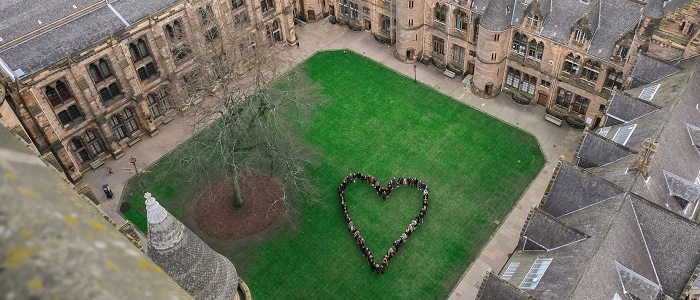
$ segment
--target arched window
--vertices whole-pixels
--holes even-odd
[[[528,75],[529,74],[524,74],[523,79],[521,86],[521,90],[532,95],[534,95],[534,94],[536,87],[537,81],[536,77]]]
[[[537,43],[535,39],[532,39],[529,44],[528,51],[528,57],[534,59],[535,59],[536,55],[537,45]]]
[[[111,100],[116,98],[122,94],[118,84],[116,82],[112,82],[108,87],[102,88],[99,92],[103,102],[107,102]]]
[[[167,98],[167,92],[165,89],[161,89],[155,93],[148,94],[146,98],[152,118],[156,118],[162,115],[167,111],[171,109],[170,101]]]
[[[165,31],[166,35],[171,42],[176,41],[178,41],[184,37],[185,35],[184,31],[181,24],[179,20],[175,20],[172,24],[173,25],[169,24],[165,26]]]
[[[590,100],[586,98],[579,95],[578,95],[573,99],[575,99],[573,104],[572,107],[572,112],[579,113],[577,114],[585,115],[589,105],[590,101]]]
[[[88,153],[87,149],[85,148],[83,143],[77,138],[73,138],[72,140],[71,138],[70,146],[72,151],[78,159],[81,164],[88,162],[91,160],[90,156]]]
[[[513,87],[518,88],[519,81],[519,77],[520,75],[518,71],[514,69],[509,67],[508,70],[506,80],[506,84]],[[518,72],[517,74],[515,73]]]
[[[559,88],[557,97],[556,102],[557,105],[562,107],[566,109],[568,109],[571,103],[572,93],[566,90]]]
[[[139,61],[148,56],[149,56],[149,51],[146,43],[141,37],[137,42],[136,44],[132,43],[129,45],[129,49],[131,57],[133,62],[135,62]]]
[[[274,10],[275,6],[274,0],[262,0],[261,3],[261,8],[262,12],[266,12],[270,10]]]
[[[214,17],[214,13],[212,8],[211,5],[207,4],[206,6],[197,8],[197,11],[200,17],[200,21],[204,24],[208,24],[209,22],[213,21]]]
[[[445,5],[440,5],[438,2],[435,6],[434,10],[435,12],[435,20],[440,22],[445,23],[447,10],[447,6]]]
[[[282,41],[280,26],[280,23],[278,19],[275,19],[272,24],[273,35],[274,41],[278,42]]]
[[[576,57],[571,53],[569,53],[566,57],[565,59],[563,71],[569,74],[574,75],[578,73],[579,69],[580,56],[576,56]]]
[[[348,15],[349,15],[348,5],[347,4],[347,0],[341,0],[340,3],[340,9],[342,14],[347,16]]]
[[[52,86],[47,86],[45,90],[47,97],[49,101],[54,107],[70,100],[73,98],[71,93],[66,85],[60,79]]]
[[[514,52],[523,55],[525,54],[527,47],[528,38],[525,34],[515,33],[514,37],[513,46],[512,48]]]
[[[474,19],[474,42],[477,42],[478,38],[479,31],[480,19],[481,18],[478,18]]]
[[[588,60],[583,64],[582,78],[587,81],[591,82],[595,82],[598,78],[599,72],[601,67],[599,63],[589,60]]]
[[[544,48],[544,44],[543,42],[539,42],[537,45],[537,48],[535,58],[536,60],[541,61],[543,56]]]
[[[85,132],[85,142],[93,158],[104,151],[104,150],[97,136],[93,131],[89,130]]]
[[[607,75],[606,76],[606,81],[605,79],[604,87],[611,89],[615,88],[622,89],[623,74],[621,71],[619,72],[613,68],[610,68],[606,70]]]
[[[455,28],[462,30],[467,30],[468,26],[468,22],[467,15],[464,11],[460,10],[455,10]]]
[[[528,14],[527,20],[527,24],[528,26],[537,27],[538,25],[539,19],[538,15],[530,14]]]
[[[123,116],[114,115],[110,118],[110,122],[112,127],[115,131],[116,136],[120,140],[125,138],[129,136],[139,129],[135,120],[135,114],[131,108],[126,108],[123,113]]]
[[[97,83],[106,79],[107,78],[112,76],[111,68],[105,59],[101,58],[97,63],[90,64],[89,68],[89,72],[93,80],[93,82]]]

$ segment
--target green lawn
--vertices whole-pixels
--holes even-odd
[[[310,167],[310,176],[320,192],[319,199],[298,201],[296,217],[282,222],[276,227],[254,237],[232,241],[215,241],[203,235],[191,218],[192,199],[205,188],[205,184],[219,175],[212,160],[212,172],[205,174],[189,174],[186,163],[177,150],[162,159],[146,176],[147,186],[164,207],[190,227],[215,249],[231,259],[257,299],[444,299],[498,226],[493,221],[503,219],[544,164],[544,159],[533,136],[460,103],[349,50],[317,53],[300,66],[329,100],[316,108],[305,136],[310,144],[320,149],[322,158],[318,165]],[[394,176],[419,177],[430,186],[430,202],[426,218],[392,260],[386,273],[380,276],[371,271],[348,230],[336,193],[343,176],[358,171],[373,175],[384,184]],[[422,204],[420,191],[406,187],[395,189],[388,201],[382,201],[370,186],[358,183],[349,186],[346,195],[349,211],[375,257],[381,257],[417,214]],[[125,215],[139,226],[144,227],[144,201],[138,188],[129,197],[133,208]]]

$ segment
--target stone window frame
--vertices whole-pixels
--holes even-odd
[[[432,46],[433,53],[438,54],[436,55],[444,56],[445,51],[444,47],[445,39],[442,38],[435,35],[432,35]]]
[[[113,129],[118,140],[123,140],[132,136],[134,133],[139,131],[138,123],[137,125],[136,120],[136,116],[135,109],[131,107],[127,107],[120,113],[116,113],[109,118],[110,125]]]
[[[350,2],[349,11],[350,16],[352,19],[359,20],[359,6],[358,4],[354,2]]]
[[[517,54],[521,55],[525,55],[527,52],[528,38],[526,34],[522,33],[516,32],[513,38],[512,51]]]
[[[88,129],[80,136],[72,138],[69,143],[69,147],[74,157],[76,157],[81,164],[84,165],[89,163],[99,156],[99,154],[104,153],[105,149],[101,141],[98,133],[96,134],[93,129]]]
[[[105,58],[99,58],[94,62],[88,65],[88,71],[93,82],[94,83],[98,83],[106,80],[109,78],[114,76],[114,72],[110,65]]]
[[[246,5],[245,0],[232,0],[230,1],[232,9],[233,10],[235,10],[244,6]]]
[[[537,40],[532,38],[528,44],[528,48],[527,52],[528,58],[539,62],[542,60],[544,49],[545,47],[543,41],[537,42]]]
[[[588,107],[589,107],[590,103],[590,99],[587,98],[580,95],[575,95],[574,100],[571,105],[571,111],[576,113],[580,115],[586,115]]]
[[[163,115],[168,111],[172,109],[172,106],[169,99],[167,89],[165,88],[161,88],[156,91],[146,95],[146,102],[148,106],[150,114],[153,119],[157,118]]]
[[[458,64],[461,69],[464,65],[466,52],[465,48],[457,44],[453,44],[452,59],[453,62]]]
[[[75,97],[69,86],[64,78],[52,82],[54,83],[47,85],[43,88],[47,101],[51,106],[60,123],[65,127],[84,120],[84,115],[78,105],[77,99]]]
[[[380,13],[380,31],[385,34],[389,34],[391,25],[391,22],[389,17]],[[409,27],[411,27],[410,24],[409,22]]]
[[[580,69],[580,63],[581,57],[577,55],[578,56],[574,56],[573,53],[569,53],[565,58],[564,64],[561,66],[563,66],[562,71],[570,75],[575,75],[579,73]]]
[[[454,10],[455,18],[455,28],[462,31],[466,32],[467,31],[469,26],[468,14],[460,9],[456,9]]]
[[[434,9],[434,19],[435,21],[443,24],[446,22],[446,18],[448,10],[447,4],[443,5],[439,4],[441,3],[436,3]]]
[[[266,25],[266,38],[268,42],[270,45],[275,44],[282,41],[283,40],[282,36],[281,23],[277,18],[271,22],[267,24]]]
[[[606,69],[606,78],[604,84],[604,88],[611,89],[612,91],[616,86],[618,90],[622,88],[623,78],[623,73],[622,71],[618,71],[614,68],[610,68]]]
[[[601,65],[599,62],[589,59],[584,62],[582,67],[580,79],[585,82],[591,84],[595,85],[599,76],[601,69]]]
[[[556,105],[561,107],[569,111],[574,97],[572,92],[562,88],[558,88],[557,96],[555,101]]]

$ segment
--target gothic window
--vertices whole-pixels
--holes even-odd
[[[575,112],[582,115],[585,115],[589,105],[590,101],[590,100],[579,95],[578,95],[574,97],[574,102],[572,106],[572,112]]]
[[[243,11],[235,15],[234,16],[233,18],[234,24],[238,25],[242,24],[246,24],[250,22],[248,14],[246,10],[243,10]]]
[[[622,89],[623,73],[619,72],[612,68],[608,68],[606,72],[607,73],[606,78],[604,85],[604,87],[611,89],[615,87],[619,89]]]
[[[537,48],[537,44],[536,40],[532,39],[529,44],[528,51],[528,57],[534,59],[535,59],[536,52]]]
[[[92,157],[96,156],[101,153],[105,151],[104,150],[97,136],[93,131],[89,130],[85,132],[85,143],[86,143]]]
[[[118,84],[115,81],[108,86],[103,88],[99,91],[100,97],[101,97],[103,102],[107,102],[111,100],[116,98],[122,94]]]
[[[143,81],[147,80],[151,78],[154,78],[158,76],[158,73],[156,68],[153,62],[151,62],[137,70],[138,75],[141,81]]]
[[[167,98],[167,93],[165,89],[162,89],[152,94],[148,94],[146,98],[147,104],[152,117],[156,118],[162,115],[167,111],[171,109],[171,105]]]
[[[380,14],[380,18],[381,32],[388,34],[390,30],[390,18],[384,15]]]
[[[93,81],[93,82],[97,83],[104,80],[112,75],[111,69],[108,64],[104,58],[95,63],[90,64],[89,68],[89,72]]]
[[[214,19],[214,13],[212,7],[208,4],[204,7],[199,7],[197,10],[198,13],[202,24],[208,24],[208,23],[213,21]]]
[[[479,28],[480,22],[480,18],[476,18],[475,20],[474,18],[474,36],[473,41],[476,42],[478,41]]]
[[[340,7],[341,13],[345,15],[349,15],[349,12],[347,4],[347,0],[341,0],[340,3]]]
[[[149,52],[148,48],[144,39],[140,38],[136,43],[131,43],[129,46],[129,51],[133,62],[136,62],[141,60],[144,58],[149,56]]]
[[[562,107],[566,109],[568,109],[571,103],[572,93],[566,90],[559,88],[557,97],[556,102],[557,105]]]
[[[350,3],[350,17],[356,20],[360,19],[359,18],[358,8],[359,8],[358,4],[351,2]]]
[[[537,82],[537,81],[536,77],[528,75],[529,74],[524,74],[522,83],[521,88],[522,91],[529,94],[534,95],[535,90]]]
[[[582,74],[582,78],[587,81],[592,82],[596,82],[597,79],[599,74],[600,70],[601,67],[599,63],[589,60],[584,63]]]
[[[133,133],[138,130],[138,127],[135,120],[135,116],[133,110],[130,108],[126,108],[123,113],[123,116],[116,115],[116,114],[111,117],[110,120],[111,125],[114,130],[116,135],[119,140],[123,139],[129,136]]]
[[[266,30],[268,41],[272,43],[282,41],[280,26],[279,22],[276,18],[271,24],[266,25]]]
[[[536,60],[541,61],[543,56],[544,48],[544,44],[543,42],[539,42],[537,45],[537,48],[535,58]]]
[[[586,33],[582,31],[577,29],[574,33],[573,42],[577,43],[582,44],[585,42],[586,37]]]
[[[231,2],[233,9],[238,8],[244,5],[245,4],[244,0],[232,0]]]
[[[434,10],[435,12],[435,20],[440,22],[445,23],[447,11],[447,6],[445,5],[440,5],[438,2],[435,6]]]
[[[564,72],[573,75],[578,73],[579,69],[580,56],[578,56],[574,57],[571,53],[566,56],[564,64]]]
[[[525,54],[527,46],[528,38],[525,34],[515,33],[514,37],[513,46],[512,48],[514,52],[523,55]]]
[[[165,26],[165,31],[166,35],[171,42],[176,41],[178,41],[185,37],[185,34],[181,24],[179,20],[177,20],[172,23]]]
[[[444,39],[441,38],[436,36],[433,36],[433,52],[440,55],[444,55]]]
[[[82,164],[91,160],[90,156],[88,153],[87,149],[85,148],[83,143],[77,138],[73,138],[70,143],[70,147],[72,151],[78,159],[81,164]]]
[[[468,22],[467,15],[464,11],[460,10],[456,10],[455,17],[456,22],[455,23],[455,28],[462,30],[467,30],[468,26]]]
[[[466,49],[458,45],[454,44],[453,45],[453,54],[452,52],[453,62],[454,62],[460,66],[460,67],[464,65],[465,50]]]
[[[519,89],[521,75],[520,71],[509,67],[508,72],[506,78],[506,84],[517,89],[518,87]]]
[[[189,47],[188,45],[184,44],[176,46],[175,46],[171,48],[171,51],[175,64],[179,64],[183,62],[192,51]]]
[[[411,0],[408,2],[408,7],[409,9],[413,9],[414,7],[414,2],[415,1]]]
[[[45,88],[45,92],[48,99],[54,108],[55,107],[69,101],[73,99],[73,97],[67,86],[62,82],[64,81],[59,80],[52,86],[48,86]]]
[[[57,115],[62,125],[66,126],[73,122],[81,120],[83,117],[82,113],[80,111],[76,105],[71,105],[65,110],[58,112]]]

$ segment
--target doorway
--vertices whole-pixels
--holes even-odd
[[[334,5],[330,3],[329,4],[329,11],[330,15],[335,16]]]
[[[474,63],[470,61],[469,63],[468,61],[467,68],[467,74],[473,75],[474,73]]]
[[[486,95],[492,95],[493,91],[493,83],[488,83],[487,85],[486,83],[485,89],[485,91],[484,89]]]
[[[546,94],[542,93],[538,93],[537,102],[538,105],[545,107],[547,107],[548,100],[548,96]]]
[[[406,51],[406,59],[409,60],[414,60],[415,50],[411,49]]]
[[[371,29],[371,24],[370,20],[366,19],[364,20],[364,24],[365,30],[366,30],[370,31]]]
[[[307,13],[308,19],[310,21],[315,20],[315,11],[313,10],[309,10],[307,11],[308,15]]]
[[[593,126],[591,129],[591,130],[595,130],[596,129],[600,126],[602,120],[601,116],[597,116],[595,119]]]

